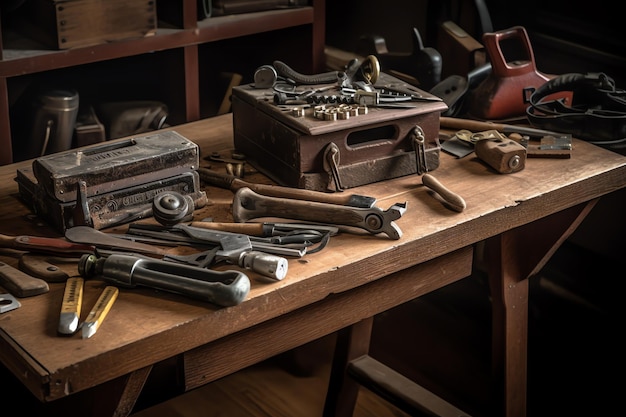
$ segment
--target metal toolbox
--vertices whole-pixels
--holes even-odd
[[[199,166],[199,148],[196,144],[174,131],[157,131],[157,132],[125,139],[112,140],[101,144],[61,152],[38,158],[33,161],[33,172],[40,186],[54,199],[64,202],[75,201],[78,181],[86,182],[87,196],[105,193],[169,177],[195,169]]]
[[[28,206],[31,210],[58,230],[62,232],[75,226],[90,224],[97,230],[153,216],[152,203],[155,197],[160,193],[168,191],[190,196],[194,202],[194,207],[199,208],[204,206],[208,203],[206,193],[201,190],[199,175],[196,171],[183,173],[175,176],[158,180],[89,197],[85,199],[84,204],[76,201],[62,202],[52,199],[39,185],[30,168],[18,169],[16,180],[20,197]]]
[[[18,169],[16,178],[20,196],[33,211],[62,231],[77,225],[88,225],[100,229],[152,216],[152,203],[156,195],[168,190],[192,197],[196,209],[208,204],[206,193],[201,190],[197,168],[199,164],[199,149],[197,145],[174,131],[158,131],[146,135],[112,141],[40,157],[34,160],[31,167]]]
[[[387,74],[382,73],[374,87],[381,85],[408,88],[423,97],[424,101],[413,101],[389,108],[366,106],[367,114],[357,114],[337,120],[323,120],[314,113],[320,108],[314,104],[305,106],[283,106],[275,104],[272,88],[258,89],[252,84],[244,85],[233,88],[232,101],[234,144],[237,151],[244,154],[250,164],[281,185],[320,191],[334,191],[407,175],[435,170],[439,164],[439,115],[448,108],[441,99],[407,84]],[[304,87],[313,90],[324,90],[324,95],[330,97],[340,93],[321,85]]]

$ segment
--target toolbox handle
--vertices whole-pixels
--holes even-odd
[[[136,139],[131,138],[131,139],[109,142],[99,145],[93,145],[84,151],[82,152],[86,155],[93,155],[123,148],[137,145]]]

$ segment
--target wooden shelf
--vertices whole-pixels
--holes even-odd
[[[169,24],[160,24],[155,34],[144,37],[66,50],[51,49],[18,35],[5,28],[2,33],[0,55],[0,147],[4,150],[0,154],[0,166],[14,161],[12,150],[12,136],[10,110],[16,94],[11,91],[11,80],[27,76],[32,78],[49,77],[51,72],[59,70],[70,71],[82,65],[94,64],[151,54],[158,52],[178,50],[184,75],[184,86],[183,103],[172,103],[184,109],[184,123],[202,118],[200,104],[203,99],[200,90],[200,71],[201,53],[211,48],[202,48],[205,44],[236,41],[252,35],[301,29],[306,32],[305,43],[299,46],[306,51],[307,57],[304,67],[312,72],[324,71],[325,17],[325,0],[312,0],[310,6],[306,7],[211,17],[196,22],[196,0],[183,0],[182,4],[185,27],[177,28]],[[262,47],[280,54],[288,52],[294,40],[284,39],[284,45],[273,40]],[[239,57],[232,57],[227,54],[220,54],[213,65],[226,67],[231,59],[243,59]]]

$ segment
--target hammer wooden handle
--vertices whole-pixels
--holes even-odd
[[[443,128],[463,130],[464,129],[476,132],[491,130],[496,130],[507,134],[516,133],[533,137],[541,137],[551,135],[561,135],[561,133],[524,126],[498,123],[487,121],[481,121],[469,119],[465,119],[450,117],[440,117],[440,126]]]

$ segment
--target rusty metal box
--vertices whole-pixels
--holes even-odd
[[[122,139],[118,139],[82,148],[74,149],[40,157],[34,160],[32,165],[33,173],[42,189],[46,191],[51,198],[63,202],[76,201],[78,181],[85,181],[88,197],[151,182],[197,169],[199,165],[199,149],[198,145],[174,131],[157,131],[153,133]]]
[[[424,100],[401,104],[394,108],[367,106],[366,112],[337,120],[323,120],[314,113],[318,107],[312,104],[297,111],[290,111],[286,107],[275,104],[272,88],[258,89],[252,84],[235,87],[231,98],[233,116],[234,144],[237,151],[243,153],[250,164],[281,185],[320,191],[334,191],[435,169],[439,166],[439,120],[441,112],[448,108],[442,100],[426,92],[416,89],[387,74],[382,73],[376,85],[400,85],[416,91]],[[327,89],[323,94],[329,97],[337,93]],[[304,86],[313,90],[329,86]]]
[[[191,197],[197,209],[207,204],[206,192],[202,191],[197,169],[199,165],[199,146],[177,132],[164,130],[127,138],[118,139],[40,157],[34,160],[30,167],[18,169],[15,180],[18,184],[20,197],[33,211],[61,231],[79,225],[88,225],[100,229],[152,216],[152,202],[159,193],[168,191]]]
[[[156,0],[28,0],[11,19],[18,19],[16,26],[23,34],[54,48],[65,49],[88,46],[133,38],[139,38],[156,34],[157,25]]]
[[[20,197],[32,211],[45,220],[62,233],[69,228],[80,225],[90,224],[93,228],[98,230],[152,216],[152,202],[159,193],[173,191],[185,196],[189,195],[194,202],[194,207],[199,208],[207,204],[206,194],[202,189],[198,172],[191,171],[141,184],[101,194],[97,194],[86,198],[84,202],[86,213],[77,201],[62,202],[54,199],[39,185],[30,167],[26,167],[17,170],[16,180]]]

